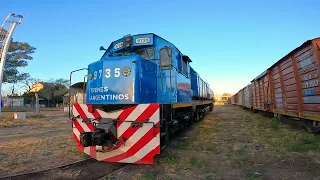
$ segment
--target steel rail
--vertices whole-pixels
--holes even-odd
[[[116,172],[124,167],[124,164],[119,164],[115,167],[114,165],[110,166],[111,163],[101,162],[96,160],[92,158],[88,158],[86,159],[77,161],[63,165],[58,166],[50,168],[40,170],[24,173],[11,175],[0,177],[1,180],[4,179],[17,180],[21,179],[25,180],[32,179],[61,179],[64,171],[65,172],[70,171],[71,168],[74,172],[74,170],[78,170],[79,172],[86,171],[86,170],[89,172],[85,172],[82,176],[80,172],[78,177],[72,178],[68,177],[62,178],[65,179],[84,179],[88,178],[89,175],[91,179],[99,179],[106,176],[107,175]],[[59,175],[61,176],[52,177],[51,174],[55,175]],[[109,169],[103,166],[107,166],[110,165]],[[96,166],[90,168],[89,166]],[[56,171],[62,171],[58,173]]]

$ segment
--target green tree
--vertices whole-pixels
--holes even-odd
[[[62,78],[58,79],[52,79],[48,81],[42,81],[38,79],[32,78],[28,78],[27,80],[23,81],[26,91],[23,95],[23,96],[32,98],[33,96],[34,98],[34,93],[29,91],[30,88],[32,84],[38,83],[42,83],[44,85],[43,89],[39,92],[38,91],[39,97],[46,99],[50,102],[50,104],[54,105],[57,103],[62,103],[63,101],[63,96],[68,90],[68,80]]]
[[[28,73],[23,73],[19,72],[18,68],[24,67],[28,65],[28,60],[32,60],[33,58],[31,55],[35,52],[36,48],[32,46],[25,42],[19,42],[15,41],[10,44],[6,58],[6,61],[4,67],[4,71],[3,76],[4,74],[3,81],[5,83],[9,83],[13,84],[12,93],[14,93],[14,86],[18,83],[31,77]]]
[[[53,79],[47,82],[43,82],[44,87],[43,90],[39,92],[40,97],[42,97],[48,100],[53,104],[59,103],[63,101],[63,96],[68,90],[67,85],[69,81],[61,78],[55,80]]]

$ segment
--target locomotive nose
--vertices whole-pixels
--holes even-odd
[[[130,104],[134,102],[134,85],[136,78],[136,67],[134,61],[138,59],[134,55],[129,57],[117,57],[105,59],[92,64],[89,67],[88,82],[87,95],[87,103],[98,104]]]
[[[139,56],[123,56],[119,57],[115,57],[104,59],[89,65],[88,81],[87,86],[87,93],[86,102],[89,104],[134,104],[143,103],[146,99],[144,98],[156,98],[156,63],[152,61],[144,59]]]

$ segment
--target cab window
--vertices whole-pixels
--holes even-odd
[[[154,60],[154,48],[142,48],[144,49],[139,49],[136,51],[136,55],[137,55],[145,59],[152,60]]]
[[[188,76],[188,68],[187,61],[182,58],[181,60],[182,62],[182,74],[185,74],[183,75]]]
[[[172,60],[172,52],[171,48],[167,47],[163,47],[165,48],[161,48],[160,51],[160,64],[162,69],[169,69],[171,68]]]

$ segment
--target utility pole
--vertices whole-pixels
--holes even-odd
[[[4,21],[0,28],[0,102],[2,105],[2,88],[3,74],[6,57],[9,47],[14,30],[15,29],[17,25],[21,23],[23,19],[23,16],[21,15],[17,15],[13,13],[10,12]],[[0,105],[0,118],[2,114],[1,113],[2,108]]]

